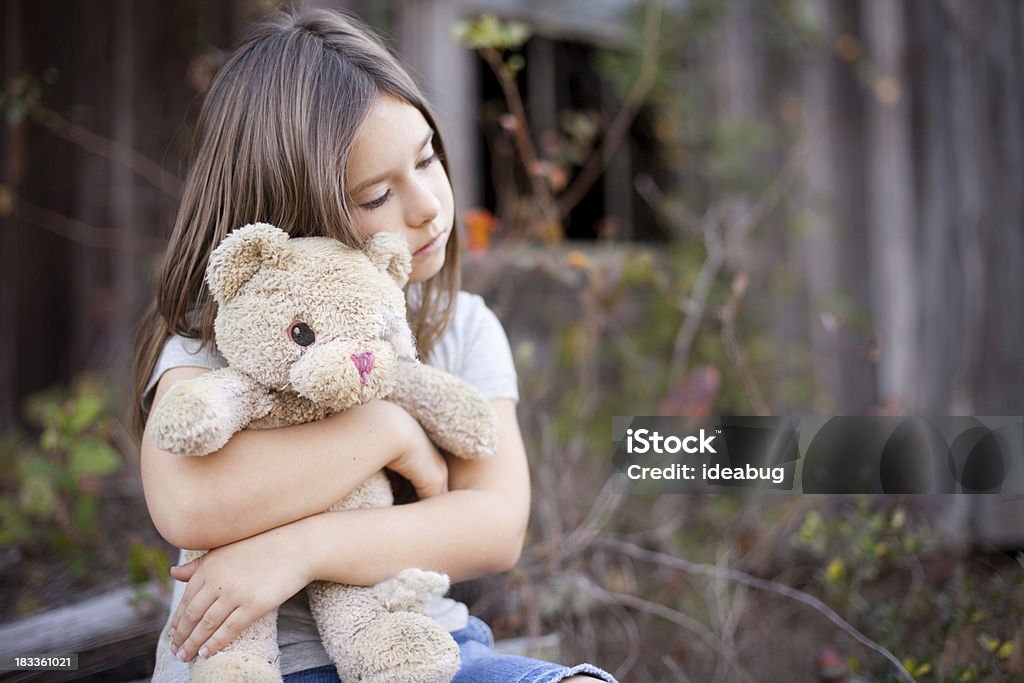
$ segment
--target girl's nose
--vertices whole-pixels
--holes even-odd
[[[410,212],[410,226],[419,227],[433,222],[441,209],[441,202],[427,182],[420,180],[415,186],[412,205]]]
[[[368,377],[374,366],[374,356],[372,352],[360,352],[362,353],[352,354],[351,358],[360,376],[361,384],[366,385]]]

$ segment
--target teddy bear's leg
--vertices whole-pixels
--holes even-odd
[[[282,677],[279,666],[279,653],[277,645],[277,611],[274,610],[257,621],[245,630],[223,650],[206,659],[198,658],[190,665],[190,679],[195,683],[281,683]]]
[[[458,670],[460,663],[458,646],[447,631],[434,620],[419,613],[407,611],[391,611],[388,605],[390,594],[398,593],[395,604],[409,604],[421,601],[412,597],[412,587],[401,582],[367,588],[348,586],[326,582],[316,582],[308,587],[311,611],[319,628],[325,649],[337,668],[341,681],[359,681],[365,683],[448,683]]]
[[[274,610],[252,624],[221,651],[206,659],[197,658],[189,666],[190,680],[196,683],[280,683],[282,679],[279,663],[279,652],[277,642],[277,610]],[[206,551],[187,551],[186,560],[191,561],[203,555]]]

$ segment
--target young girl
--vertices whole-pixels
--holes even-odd
[[[142,441],[142,479],[152,519],[165,538],[183,548],[214,548],[203,559],[171,570],[179,583],[157,655],[156,682],[187,679],[187,660],[213,655],[259,617],[279,605],[280,666],[286,681],[339,681],[322,648],[301,589],[313,579],[369,586],[410,566],[443,571],[457,581],[511,568],[520,554],[529,510],[529,476],[515,412],[517,381],[504,329],[479,298],[459,291],[458,250],[453,198],[441,137],[422,95],[395,58],[355,21],[327,11],[274,15],[261,23],[218,72],[199,117],[193,161],[159,281],[155,305],[142,324],[136,358],[138,425],[172,385],[225,364],[211,342],[214,307],[202,279],[209,255],[230,230],[258,220],[273,223],[295,236],[325,235],[356,246],[375,232],[388,231],[404,235],[413,254],[409,312],[422,358],[473,383],[492,401],[502,423],[498,453],[490,459],[445,461],[410,415],[395,404],[378,400],[311,424],[237,434],[221,451],[202,458],[180,457],[158,450],[145,432]],[[570,668],[494,652],[489,628],[468,614],[465,606],[446,598],[431,605],[429,613],[454,634],[464,662],[455,681],[473,682],[615,680],[608,674],[588,664]],[[382,467],[408,478],[421,500],[385,509],[322,512]]]

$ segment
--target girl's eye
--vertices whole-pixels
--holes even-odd
[[[311,345],[315,342],[315,334],[311,328],[305,323],[301,322],[294,322],[290,327],[289,333],[292,340],[301,347],[307,347]]]
[[[427,167],[439,158],[437,152],[432,150],[430,156],[424,159],[417,163],[417,169],[423,169]]]
[[[360,205],[361,208],[368,210],[372,210],[378,208],[384,204],[388,199],[390,197],[391,191],[387,190],[384,194],[377,198]]]

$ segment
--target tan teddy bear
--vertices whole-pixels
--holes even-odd
[[[409,410],[440,449],[461,457],[483,457],[495,452],[498,420],[488,401],[468,383],[417,361],[403,290],[411,270],[411,259],[403,237],[385,233],[374,235],[362,251],[328,238],[293,238],[270,224],[253,224],[232,232],[213,253],[205,276],[218,306],[215,328],[217,346],[230,366],[175,385],[155,408],[149,423],[156,446],[177,454],[199,456],[219,450],[239,429],[270,428],[313,421],[374,399],[388,398]],[[460,665],[458,645],[438,623],[422,614],[426,602],[448,590],[447,575],[409,568],[388,581],[366,589],[319,581],[307,587],[311,609],[325,647],[343,681],[394,683],[450,681]],[[190,665],[193,681],[279,681],[276,610],[255,623],[220,653]],[[392,505],[394,496],[384,472],[375,475],[331,510]],[[189,551],[190,561],[204,552]]]

